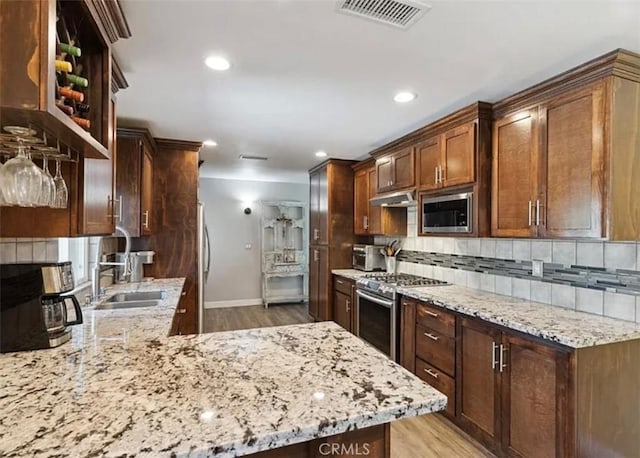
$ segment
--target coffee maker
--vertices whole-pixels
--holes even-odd
[[[60,263],[40,263],[0,264],[0,353],[34,350],[57,347],[70,340],[71,332],[66,326],[82,324],[82,314],[80,306],[74,295],[66,294],[74,289],[73,275],[71,261]]]

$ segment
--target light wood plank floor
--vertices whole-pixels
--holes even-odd
[[[439,414],[399,420],[391,424],[391,458],[470,458],[493,457],[493,455]],[[213,332],[306,323],[314,321],[308,315],[306,305],[296,304],[271,305],[267,310],[262,305],[254,306],[210,309],[205,309],[205,332]]]

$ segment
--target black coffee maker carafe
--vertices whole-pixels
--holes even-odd
[[[74,289],[72,266],[70,262],[56,263],[0,264],[0,353],[51,348],[61,345],[71,339],[71,332],[66,326],[82,324],[82,314],[80,306],[75,296],[67,294]]]

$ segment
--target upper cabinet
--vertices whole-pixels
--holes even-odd
[[[148,235],[152,234],[153,190],[153,158],[156,147],[155,141],[147,129],[120,128],[117,131],[117,148],[118,152],[116,172],[116,212],[118,224],[125,228],[133,237]]]
[[[580,238],[599,238],[613,240],[636,240],[640,238],[640,196],[633,189],[640,181],[640,132],[636,122],[640,113],[640,56],[624,51],[618,50],[495,104],[496,119],[493,126],[492,235],[509,237]]]
[[[377,158],[375,164],[377,180],[377,192],[382,193],[401,189],[410,188],[415,186],[415,155],[413,147],[409,146]]]

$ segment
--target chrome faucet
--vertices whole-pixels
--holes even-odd
[[[101,266],[119,266],[123,267],[122,277],[127,282],[129,281],[131,274],[130,254],[131,242],[131,237],[127,230],[120,226],[115,225],[116,232],[121,232],[125,237],[125,252],[123,256],[123,262],[101,262],[102,250],[102,245],[103,239],[99,236],[96,251],[95,265],[92,271],[92,300],[96,300],[101,297],[100,278]]]

